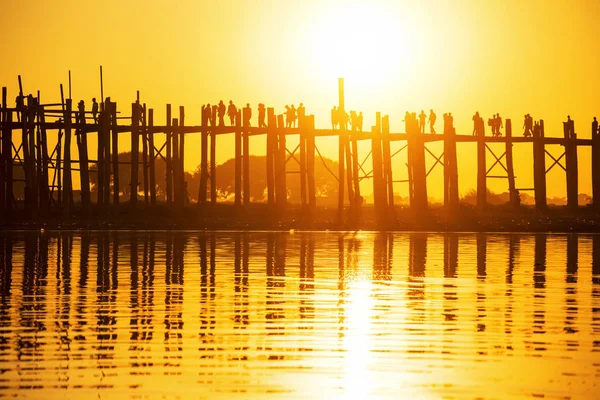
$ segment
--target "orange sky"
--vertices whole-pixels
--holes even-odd
[[[97,2],[32,0],[4,3],[0,15],[0,32],[5,41],[4,57],[0,65],[0,83],[8,87],[10,100],[17,94],[17,75],[22,74],[26,94],[40,89],[43,102],[60,100],[59,83],[67,84],[68,70],[73,71],[73,101],[99,96],[99,64],[104,66],[105,94],[118,102],[120,110],[129,113],[137,89],[141,91],[142,101],[155,109],[156,123],[163,123],[165,103],[186,106],[186,123],[199,123],[201,104],[232,100],[239,105],[263,102],[281,112],[286,104],[304,102],[308,114],[315,113],[317,127],[329,127],[329,110],[337,101],[337,76],[346,77],[346,108],[365,112],[365,128],[373,124],[376,110],[390,115],[392,131],[402,131],[403,111],[437,110],[440,131],[442,113],[452,111],[458,133],[472,132],[471,116],[477,110],[486,118],[496,112],[513,119],[514,135],[521,134],[522,116],[527,113],[546,122],[546,136],[562,136],[562,121],[570,113],[580,137],[590,137],[590,121],[600,108],[600,62],[598,57],[600,2],[596,0],[504,1],[306,1],[110,1]],[[460,193],[475,187],[474,145],[459,145]],[[515,145],[517,187],[532,187],[531,146]],[[590,149],[580,149],[580,192],[590,192]],[[548,175],[548,196],[565,196],[564,173],[559,168]],[[186,141],[186,169],[193,170],[199,161],[197,137]],[[442,169],[429,176],[429,195],[441,198]],[[231,138],[219,142],[219,163],[233,155]],[[319,140],[317,144],[325,154],[336,157],[336,141]],[[488,186],[495,191],[506,191],[506,180],[490,180]],[[407,176],[402,158],[394,160],[395,176]],[[253,139],[253,151],[262,153],[262,139]],[[396,189],[405,196],[407,187],[399,185]],[[548,149],[560,156],[563,148]]]

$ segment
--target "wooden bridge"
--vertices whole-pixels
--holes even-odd
[[[316,129],[312,114],[299,119],[299,128],[285,128],[283,115],[276,115],[273,108],[267,108],[266,127],[250,127],[248,109],[238,110],[235,126],[217,126],[215,105],[210,119],[203,111],[201,126],[185,125],[185,107],[179,107],[178,117],[174,117],[171,105],[166,105],[166,120],[164,125],[155,124],[153,109],[137,102],[132,104],[130,117],[119,116],[116,103],[104,100],[96,120],[86,111],[74,110],[72,100],[62,98],[59,104],[41,104],[39,93],[32,103],[13,108],[7,107],[7,90],[3,87],[0,114],[0,217],[9,220],[20,204],[14,196],[15,168],[23,168],[25,189],[24,206],[28,216],[42,217],[58,210],[67,218],[73,214],[73,171],[79,171],[81,191],[81,208],[85,214],[94,209],[100,216],[109,204],[118,205],[123,185],[131,185],[129,206],[137,207],[139,192],[143,191],[143,200],[146,205],[156,205],[156,185],[155,160],[160,157],[166,162],[166,203],[175,209],[184,207],[186,193],[183,165],[186,135],[201,134],[199,206],[208,206],[217,204],[216,148],[219,135],[235,134],[235,205],[241,207],[250,204],[249,140],[251,136],[266,135],[267,175],[267,203],[275,211],[285,211],[287,200],[286,174],[300,173],[301,204],[307,211],[316,207],[315,175],[315,158],[323,158],[315,143],[315,137],[333,136],[338,138],[338,172],[331,171],[338,183],[338,215],[343,218],[345,203],[354,211],[361,207],[360,181],[372,179],[375,212],[383,218],[394,204],[394,183],[407,182],[411,208],[419,213],[427,210],[427,177],[437,164],[444,168],[444,206],[450,211],[456,210],[459,202],[458,186],[457,143],[472,142],[477,144],[477,204],[483,210],[486,205],[486,180],[494,178],[507,179],[511,205],[518,207],[520,190],[534,190],[536,210],[546,210],[546,174],[554,167],[561,167],[566,174],[568,208],[578,208],[578,170],[577,147],[592,146],[592,177],[593,199],[600,198],[600,137],[593,131],[591,139],[578,139],[572,121],[564,124],[564,138],[545,137],[543,120],[536,123],[532,137],[513,137],[512,120],[506,119],[505,137],[491,137],[483,135],[457,135],[454,127],[445,122],[442,135],[422,134],[416,123],[407,125],[407,133],[390,133],[389,116],[376,115],[376,124],[367,132],[344,129]],[[517,189],[513,166],[513,143],[531,143],[533,150],[534,187]],[[394,156],[405,151],[407,155],[408,180],[393,181]],[[118,159],[119,142],[125,139],[131,142],[131,161],[123,162]],[[91,159],[88,146],[88,133],[97,133],[97,158]],[[90,173],[97,173],[97,202],[93,206],[90,194]],[[371,149],[363,161],[359,160],[357,148],[360,141],[370,141]],[[131,182],[119,182],[119,170],[125,164],[131,167]],[[427,143],[443,141],[443,153],[438,155],[427,149]],[[556,158],[546,149],[546,145],[562,145],[565,150]],[[499,156],[490,148],[489,143],[505,143],[505,152]],[[51,148],[47,138],[47,131],[58,131],[58,141]],[[339,109],[344,111],[344,84],[339,80]],[[293,149],[288,148],[286,141],[289,136],[299,137],[299,144]],[[288,171],[286,166],[293,158],[299,166],[299,171]],[[390,142],[402,142],[403,146],[393,154],[390,148]],[[76,141],[78,152],[76,159],[71,153],[71,141]],[[425,154],[432,156],[435,162],[428,170]],[[502,175],[493,175],[492,170],[502,168]],[[546,154],[553,162],[546,166]],[[137,176],[140,164],[144,175]],[[488,156],[493,163],[488,167]]]

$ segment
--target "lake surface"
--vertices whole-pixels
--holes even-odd
[[[261,399],[265,398],[500,399],[540,398],[559,399],[600,399],[600,236],[584,235],[374,233],[182,232],[0,232],[0,397],[81,399],[218,398]]]

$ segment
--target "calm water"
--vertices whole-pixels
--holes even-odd
[[[324,398],[407,398],[414,399],[467,398],[510,399],[517,398],[600,399],[600,236],[573,235],[309,233],[165,232],[14,233],[0,235],[0,397],[39,398],[195,398]]]

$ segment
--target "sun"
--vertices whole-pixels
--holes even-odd
[[[377,85],[397,80],[412,72],[415,57],[419,57],[419,43],[411,22],[402,19],[397,7],[368,2],[363,3],[350,3],[346,5],[328,8],[320,15],[315,26],[311,30],[313,55],[310,60],[317,71],[330,77],[343,77],[359,85]]]

